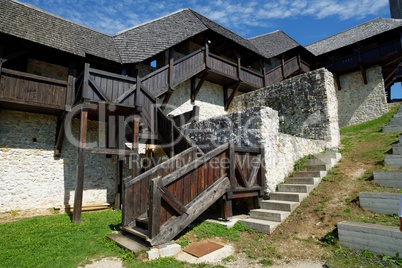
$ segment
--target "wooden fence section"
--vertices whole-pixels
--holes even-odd
[[[219,147],[190,163],[178,169],[166,176],[153,179],[151,184],[150,205],[152,207],[149,220],[149,236],[152,245],[163,243],[170,240],[180,232],[226,192],[229,188],[230,184],[226,174],[228,163],[227,159],[228,145],[226,144]]]
[[[338,59],[332,61],[325,64],[325,67],[329,70],[334,72],[342,70],[346,68],[351,69],[357,69],[361,64],[365,64],[401,52],[402,50],[401,44],[399,40],[397,40],[379,46],[375,48],[361,51],[358,51],[354,54]]]
[[[180,59],[174,63],[173,80],[173,87],[174,87],[194,76],[199,73],[205,70],[206,65],[205,64],[205,54],[204,49],[200,49]]]
[[[282,64],[266,72],[265,77],[266,84],[267,86],[281,81],[287,78],[296,73],[301,72],[309,72],[310,70],[310,66],[305,62],[301,60],[300,56],[296,56],[286,61]]]
[[[56,109],[64,111],[66,103],[70,100],[67,99],[72,88],[67,81],[59,80],[23,72],[3,68],[1,69],[0,86],[0,100],[33,106]]]
[[[129,107],[133,107],[135,105],[134,101],[135,101],[136,79],[126,76],[103,71],[92,68],[90,68],[89,64],[85,64],[84,79],[83,87],[82,92],[82,98],[87,99],[94,101],[100,101],[112,104],[120,105]]]
[[[262,197],[265,186],[265,172],[262,162],[264,156],[263,149],[243,148],[237,148],[228,143],[221,146],[199,157],[197,147],[193,146],[163,163],[133,179],[129,178],[125,180],[123,191],[124,198],[123,209],[123,227],[127,230],[140,230],[136,227],[137,221],[146,222],[148,230],[142,232],[152,245],[156,245],[169,241],[221,197],[225,196],[225,204],[236,198],[255,197],[255,206],[258,207],[258,200]]]
[[[196,159],[197,150],[195,147],[184,151],[181,153],[163,163],[149,170],[135,178],[129,177],[125,179],[123,192],[124,196],[123,205],[123,226],[127,226],[135,223],[134,221],[145,213],[146,213],[149,207],[149,196],[150,182],[155,178],[159,176],[164,176],[171,173],[175,170],[181,168]]]

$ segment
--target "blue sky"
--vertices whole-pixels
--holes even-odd
[[[279,30],[283,31],[302,45],[307,45],[358,25],[378,17],[390,18],[389,0],[217,0],[213,1],[199,0],[58,0],[21,0],[19,1],[39,8],[61,17],[113,36],[120,31],[160,17],[184,8],[190,8],[242,36],[248,38]],[[394,86],[391,94],[393,98],[402,98],[402,91],[400,83]]]
[[[120,31],[131,27],[168,14],[183,8],[190,8],[211,19],[238,34],[247,38],[278,30],[282,30],[302,45],[306,45],[370,20],[377,17],[390,17],[388,0],[218,0],[214,1],[196,0],[109,0],[21,0],[21,2],[29,4],[59,16],[108,34],[113,35]]]

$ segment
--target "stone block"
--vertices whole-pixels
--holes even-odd
[[[344,221],[337,224],[339,240],[341,245],[356,250],[366,250],[378,254],[384,254],[390,256],[395,256],[397,253],[402,255],[402,233],[400,232],[398,227],[393,227],[374,224],[351,222]]]
[[[359,195],[359,199],[360,207],[366,210],[381,214],[386,214],[390,215],[394,214],[398,214],[399,208],[399,202],[401,194],[395,193],[382,193],[364,192],[360,192]]]
[[[373,174],[375,183],[382,186],[387,187],[389,187],[402,188],[402,171],[384,171],[382,172],[374,172]]]

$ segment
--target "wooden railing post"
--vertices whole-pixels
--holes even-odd
[[[159,189],[158,189],[162,182],[162,177],[158,176],[157,178],[152,179],[150,186],[149,205],[149,212],[150,210],[149,219],[149,224],[148,228],[149,234],[149,238],[154,238],[160,232],[161,222],[160,209],[161,211],[161,195]]]

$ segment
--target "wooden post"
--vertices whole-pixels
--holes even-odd
[[[121,205],[122,197],[121,198],[122,192],[122,187],[123,169],[123,160],[118,159],[117,164],[117,168],[115,184],[115,204],[114,206],[116,210],[117,210],[121,209]]]
[[[162,178],[159,176],[151,181],[150,185],[149,204],[149,225],[148,229],[149,233],[149,238],[153,238],[157,235],[158,235],[160,231],[161,219],[161,212],[160,214],[161,206],[161,195],[158,186],[160,186],[162,182],[161,181]]]
[[[205,43],[205,56],[204,54],[205,60],[205,66],[206,68],[210,68],[209,65],[209,42],[208,38],[206,38]]]
[[[132,177],[134,178],[138,176],[140,171],[140,164],[139,160],[140,160],[138,152],[138,138],[140,121],[140,117],[138,116],[134,116],[133,125],[133,133],[132,148],[133,152],[132,157]]]
[[[173,48],[170,48],[169,51],[169,65],[168,74],[169,72],[168,78],[169,90],[173,90],[174,74],[174,52]]]
[[[88,111],[85,109],[84,104],[81,107],[80,130],[80,139],[78,151],[77,164],[77,173],[74,204],[74,209],[73,213],[72,222],[81,222],[82,206],[83,195],[84,177],[85,153],[86,144],[87,126],[87,121]]]

